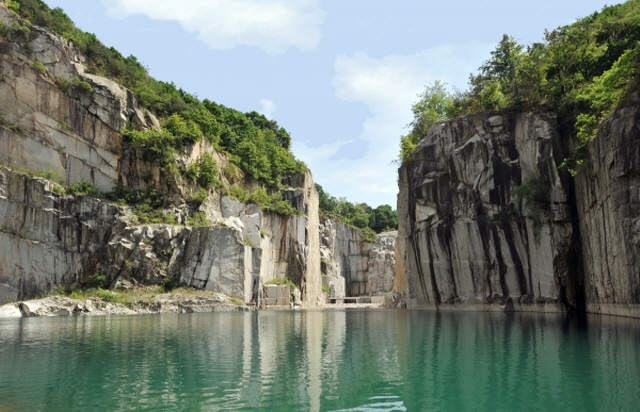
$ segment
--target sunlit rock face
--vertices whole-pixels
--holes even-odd
[[[246,303],[256,303],[260,288],[271,279],[288,277],[298,285],[303,306],[313,307],[322,304],[322,282],[320,271],[318,195],[310,172],[284,178],[283,196],[300,214],[292,217],[263,212],[258,205],[246,204],[217,193],[211,193],[199,209],[211,223],[211,227],[187,227],[187,189],[163,177],[158,166],[146,161],[140,150],[129,147],[120,133],[125,126],[139,129],[159,126],[158,119],[139,105],[132,91],[112,81],[85,71],[85,57],[65,39],[45,29],[34,26],[30,30],[0,39],[0,232],[0,304],[45,295],[58,285],[68,288],[93,275],[104,275],[112,284],[122,281],[144,284],[160,284],[169,276],[183,285],[224,293]],[[30,176],[43,172],[63,186],[86,180],[102,192],[110,192],[117,183],[136,190],[152,186],[179,199],[173,211],[180,225],[138,225],[132,215],[131,208],[84,196],[65,195],[52,181]],[[188,147],[179,162],[192,162],[206,152],[223,168],[228,160],[206,141]],[[0,2],[0,21],[9,28],[18,20]]]
[[[56,173],[65,183],[70,184],[84,179],[104,191],[110,190],[119,178],[122,160],[121,130],[128,122],[143,127],[158,126],[157,119],[142,109],[131,91],[106,78],[86,73],[84,69],[85,58],[65,39],[47,30],[34,26],[28,34],[0,42],[0,105],[5,126],[0,132],[0,163],[13,167],[34,170],[49,170]],[[16,23],[16,19],[3,4],[0,8],[0,21],[8,27]]]
[[[383,295],[392,291],[395,277],[395,244],[397,235],[396,231],[377,234],[375,243],[365,242],[360,231],[335,219],[322,218],[320,228],[321,247],[320,247],[323,282],[329,289],[332,297]]]
[[[400,191],[398,199],[400,248],[405,270],[407,300],[410,307],[424,307],[454,309],[501,310],[506,309],[555,311],[563,310],[567,305],[576,307],[580,304],[571,263],[575,254],[572,247],[574,233],[566,185],[557,169],[562,157],[554,118],[550,115],[523,114],[511,118],[500,116],[473,116],[434,125],[419,143],[409,163],[400,169]]]
[[[476,115],[434,125],[418,145],[410,162],[400,168],[400,190],[398,198],[400,271],[408,306],[452,310],[489,310],[571,311],[640,316],[640,152],[639,111],[636,106],[617,111],[602,127],[596,138],[589,142],[587,156],[575,177],[558,167],[571,152],[574,141],[559,134],[556,119],[551,114],[520,114],[512,116]]]

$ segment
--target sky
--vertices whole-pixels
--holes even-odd
[[[94,33],[106,46],[117,48],[124,56],[135,55],[156,79],[170,82],[201,99],[208,99],[244,112],[257,111],[274,120],[291,134],[293,154],[310,167],[316,183],[333,196],[376,207],[382,204],[396,205],[399,141],[412,119],[411,106],[427,85],[439,79],[451,90],[466,90],[468,77],[486,60],[504,34],[510,35],[524,45],[542,41],[545,29],[551,30],[602,9],[606,1],[593,0],[276,0],[44,0],[51,7],[61,7],[82,30]]]

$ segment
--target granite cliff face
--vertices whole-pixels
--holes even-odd
[[[640,107],[635,106],[620,110],[602,125],[598,136],[588,144],[588,161],[583,171],[576,176],[576,200],[583,256],[584,290],[586,308],[588,312],[640,317]]]
[[[213,225],[207,228],[160,224],[137,225],[130,208],[91,197],[62,194],[58,184],[32,175],[45,170],[66,186],[85,180],[104,192],[112,190],[116,184],[135,189],[151,185],[180,197],[185,189],[164,180],[158,166],[144,160],[138,150],[128,147],[119,131],[127,124],[139,129],[159,126],[158,120],[140,106],[131,91],[108,79],[85,72],[84,57],[66,40],[47,30],[34,26],[27,31],[9,31],[9,39],[0,39],[0,185],[0,304],[45,295],[57,285],[68,287],[95,274],[104,274],[113,283],[119,281],[157,284],[170,276],[185,285],[227,294],[247,303],[258,301],[260,286],[272,279],[286,277],[292,279],[300,289],[303,306],[321,305],[322,287],[320,272],[318,200],[311,173],[286,177],[282,195],[301,215],[285,216],[263,212],[258,205],[246,204],[212,191],[199,209]],[[228,160],[205,142],[192,145],[179,161],[188,164],[205,152],[211,154],[222,168]],[[187,222],[189,205],[176,204],[171,211],[183,225]],[[7,28],[18,21],[1,3],[0,19]]]
[[[638,206],[638,108],[629,108],[620,111],[602,127],[597,138],[590,142],[587,166],[574,178],[557,168],[570,150],[569,145],[557,131],[556,119],[550,114],[521,114],[513,116],[475,115],[434,125],[420,142],[408,163],[400,168],[400,192],[398,196],[400,273],[409,307],[454,310],[509,310],[594,312],[639,316],[638,239],[640,216]]]
[[[323,284],[328,286],[332,297],[346,297],[381,295],[392,292],[395,276],[395,244],[397,232],[389,232],[378,234],[375,243],[365,242],[360,231],[348,225],[334,219],[322,218],[320,229],[321,245],[320,249]]]

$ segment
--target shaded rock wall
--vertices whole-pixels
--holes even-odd
[[[640,317],[640,107],[630,107],[619,111],[602,126],[598,136],[588,144],[588,161],[584,169],[576,176],[576,195],[583,254],[585,306],[588,312]]]
[[[80,281],[84,273],[93,274],[98,253],[104,248],[117,219],[118,208],[96,199],[87,197],[64,197],[51,192],[52,183],[42,179],[35,179],[0,168],[0,303],[46,295],[57,284],[68,285]]]

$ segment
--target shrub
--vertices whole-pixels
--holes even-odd
[[[168,172],[175,169],[176,151],[176,139],[174,135],[165,129],[158,130],[153,128],[148,128],[141,131],[126,129],[122,131],[122,135],[129,141],[132,147],[143,149],[144,158],[148,161],[155,162],[160,165],[164,172]]]
[[[66,294],[65,288],[61,285],[59,284],[54,287],[49,294],[51,296],[65,296]]]
[[[145,203],[136,206],[133,212],[138,224],[160,224],[177,225],[178,223],[177,217],[174,214],[168,213],[160,209],[155,209],[149,204]]]
[[[42,63],[38,61],[34,61],[32,65],[33,67],[41,73],[44,74],[47,70],[46,66]]]
[[[163,121],[163,127],[171,133],[177,139],[183,144],[189,143],[190,144],[200,141],[202,137],[202,133],[198,125],[194,122],[190,120],[185,120],[180,114],[175,113]]]
[[[234,184],[229,187],[228,192],[228,196],[242,202],[246,202],[250,199],[250,194],[245,190],[239,186],[238,186]]]
[[[78,78],[73,78],[71,82],[71,86],[77,90],[91,94],[92,92],[93,94],[93,86],[89,83]]]
[[[65,79],[60,77],[56,79],[56,83],[60,90],[67,94],[68,91],[70,86],[69,82]]]
[[[80,181],[73,184],[66,189],[66,193],[76,195],[82,196],[86,196],[99,197],[100,193],[94,185],[82,178]]]
[[[534,205],[540,208],[548,210],[550,206],[550,197],[551,183],[548,177],[538,174],[534,174],[529,177],[519,186],[514,191],[514,196],[516,201],[519,202],[523,200],[529,207]]]
[[[290,286],[292,290],[298,286],[290,279],[285,277],[286,278],[276,278],[270,281],[266,282],[266,285],[288,285]]]
[[[242,178],[242,174],[241,170],[236,164],[231,161],[230,161],[225,165],[224,172],[225,176],[230,180],[233,181],[238,180]]]
[[[208,195],[207,191],[203,188],[199,188],[193,192],[191,197],[191,201],[196,202],[194,203],[201,204],[208,200]]]
[[[163,280],[162,282],[162,286],[165,292],[169,292],[175,290],[179,285],[179,281],[176,277],[172,276],[166,276]]]
[[[361,230],[363,237],[363,241],[366,242],[371,243],[375,243],[376,241],[376,235],[375,231],[370,228],[367,227]]]
[[[188,218],[187,223],[188,226],[201,227],[207,227],[211,226],[211,223],[206,216],[206,214],[202,211],[197,211],[192,216]]]
[[[217,177],[218,174],[217,163],[209,153],[204,153],[202,157],[198,161],[197,166],[198,172],[197,179],[197,183],[203,188],[207,190],[213,187],[220,187],[221,183]]]
[[[45,169],[47,170],[41,170],[34,173],[34,176],[43,178],[49,180],[59,182],[61,181],[61,178],[56,172],[49,169]]]
[[[96,288],[108,289],[110,285],[110,282],[106,275],[101,275],[95,274],[87,277],[84,282],[84,286],[89,289],[98,289]]]

